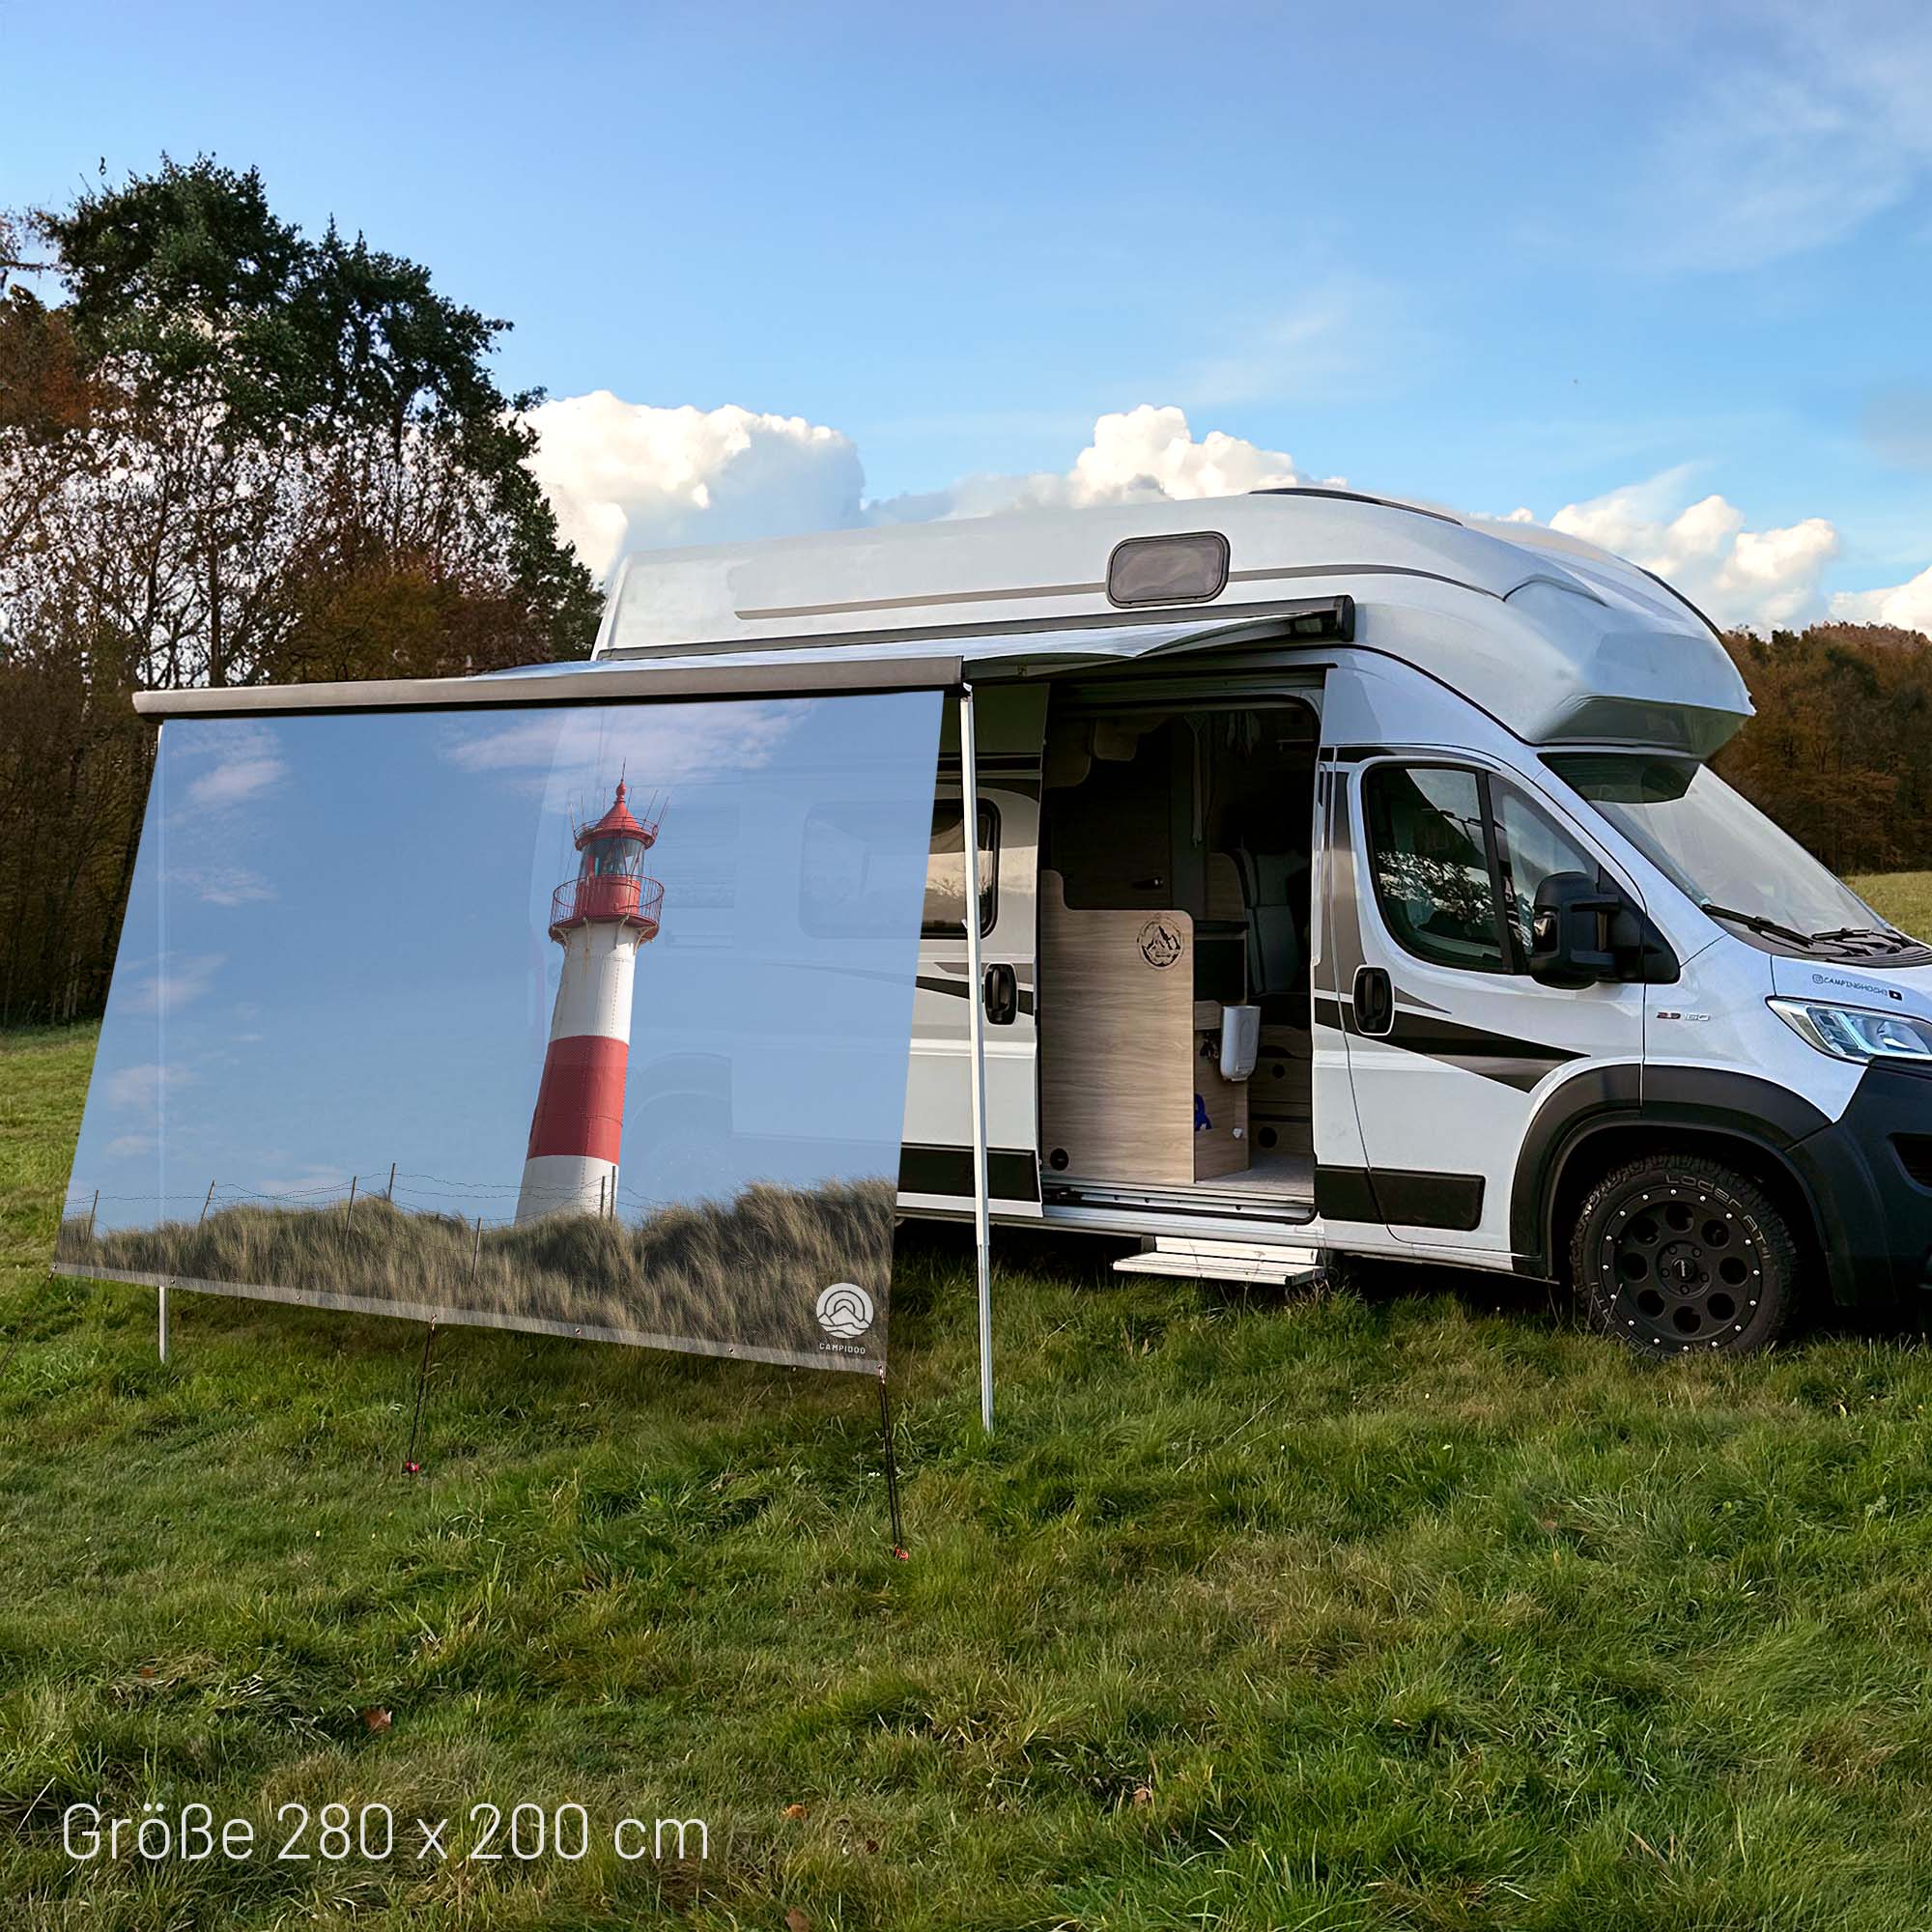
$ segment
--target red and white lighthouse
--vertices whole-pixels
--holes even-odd
[[[580,870],[553,894],[549,934],[565,952],[516,1216],[519,1224],[558,1211],[614,1215],[635,974],[639,950],[659,931],[663,885],[643,875],[644,855],[656,841],[660,814],[654,804],[641,823],[626,804],[627,788],[622,781],[605,816],[575,833]]]

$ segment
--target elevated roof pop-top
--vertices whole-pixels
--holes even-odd
[[[1459,520],[1440,511],[1332,490],[1306,489],[900,525],[729,545],[637,552],[622,560],[612,581],[595,655],[746,645],[764,639],[901,636],[923,630],[955,634],[989,622],[1174,617],[1176,610],[1125,613],[1108,595],[1109,561],[1118,545],[1136,537],[1195,531],[1216,531],[1229,546],[1225,587],[1190,611],[1235,611],[1340,590],[1359,593],[1363,577],[1399,577],[1462,585],[1500,600],[1539,578],[1586,591],[1608,588],[1653,606],[1671,628],[1705,629],[1701,616],[1650,574],[1594,546],[1534,525]]]
[[[942,645],[962,655],[981,678],[1086,659],[1122,663],[1173,649],[1255,641],[1269,620],[1292,642],[1293,613],[1327,599],[1350,598],[1349,639],[1404,660],[1471,699],[1530,743],[1635,743],[1708,756],[1752,711],[1743,680],[1707,618],[1652,573],[1587,543],[1531,524],[1460,520],[1437,511],[1334,491],[1303,490],[897,526],[719,547],[633,553],[613,578],[595,658],[662,667],[760,663],[775,655],[880,658]],[[1225,545],[1225,566],[1211,594],[1123,609],[1110,593],[1110,564],[1122,544],[1200,532]]]

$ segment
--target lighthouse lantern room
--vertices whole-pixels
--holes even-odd
[[[615,1214],[633,990],[638,952],[659,931],[664,888],[643,873],[644,857],[656,841],[663,806],[654,798],[640,818],[630,809],[626,783],[619,780],[612,804],[598,821],[576,829],[579,870],[551,895],[549,936],[562,947],[564,955],[516,1216],[519,1223],[560,1212]]]

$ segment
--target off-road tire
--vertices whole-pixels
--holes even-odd
[[[1796,1296],[1801,1255],[1786,1215],[1762,1184],[1719,1159],[1665,1152],[1623,1164],[1597,1181],[1578,1208],[1570,1248],[1570,1277],[1588,1322],[1648,1359],[1669,1359],[1691,1353],[1752,1353],[1771,1346],[1787,1323]]]

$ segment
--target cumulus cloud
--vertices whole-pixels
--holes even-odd
[[[985,474],[969,477],[945,489],[886,499],[867,506],[869,521],[894,523],[987,514],[1015,509],[1078,507],[1143,500],[1186,499],[1240,494],[1261,488],[1292,486],[1305,481],[1290,456],[1215,429],[1197,441],[1181,409],[1143,404],[1129,411],[1103,414],[1096,420],[1090,444],[1078,454],[1068,471],[1012,475]]]
[[[1897,585],[1857,592],[1841,592],[1831,598],[1831,616],[1841,621],[1891,625],[1932,634],[1932,566]]]
[[[726,407],[707,412],[630,404],[604,391],[543,405],[533,416],[543,440],[532,466],[556,505],[560,521],[593,568],[604,571],[628,550],[1021,511],[1216,497],[1342,478],[1310,476],[1290,454],[1216,428],[1198,435],[1181,408],[1146,404],[1097,417],[1090,440],[1065,469],[971,475],[931,491],[867,500],[859,452],[846,435],[805,419]],[[1562,507],[1549,523],[1659,573],[1722,624],[1761,629],[1804,623],[1826,609],[1820,582],[1840,548],[1834,524],[1816,515],[1780,526],[1753,526],[1746,510],[1718,493],[1696,497],[1688,466]],[[1832,615],[1932,628],[1932,571],[1906,583],[1833,597]],[[556,747],[511,726],[464,738],[447,754],[467,769],[547,770]],[[649,748],[650,757],[691,770],[734,760],[746,748],[692,742]],[[1531,509],[1519,505],[1500,521],[1536,522]],[[245,771],[222,781],[239,787]]]
[[[1147,405],[1098,417],[1089,444],[1065,471],[972,475],[938,490],[867,502],[859,450],[842,432],[806,420],[726,406],[711,411],[627,403],[607,390],[545,403],[529,417],[541,440],[530,466],[555,509],[562,532],[600,577],[627,551],[1026,509],[1220,496],[1305,481],[1290,455],[1215,429],[1197,440],[1182,410]]]
[[[1838,532],[1829,521],[1813,516],[1792,526],[1755,530],[1747,528],[1746,512],[1715,493],[1679,508],[1685,495],[1686,471],[1674,470],[1582,502],[1567,505],[1550,519],[1550,527],[1597,544],[1661,575],[1720,623],[1760,629],[1802,621],[1818,607],[1820,574],[1838,551]]]
[[[633,404],[603,390],[543,403],[528,417],[541,440],[529,465],[554,507],[562,532],[594,573],[602,576],[626,550],[749,539],[851,526],[860,520],[864,478],[856,447],[842,433],[799,417],[755,412],[730,404],[711,411]]]

